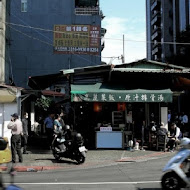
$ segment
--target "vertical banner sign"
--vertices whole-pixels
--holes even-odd
[[[54,53],[67,54],[85,54],[98,55],[100,52],[100,28],[99,26],[81,25],[54,25]]]

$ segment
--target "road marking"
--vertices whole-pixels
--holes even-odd
[[[62,182],[58,183],[54,182],[50,183],[13,183],[16,185],[102,185],[117,184],[148,184],[157,183],[161,183],[161,181],[139,181],[135,182],[90,182],[86,183],[80,182],[79,183],[75,182]]]

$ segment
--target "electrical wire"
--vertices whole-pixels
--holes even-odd
[[[54,47],[53,44],[51,44],[45,41],[43,41],[37,38],[24,33],[20,31],[9,25],[8,26],[17,32],[25,36],[34,40],[40,41],[40,42],[50,46],[53,47]],[[87,59],[83,57],[79,54],[75,54],[74,52],[70,52],[71,54],[77,56],[86,61],[90,63],[94,63],[88,59]],[[100,57],[102,56],[95,55],[94,56]]]
[[[44,31],[48,32],[57,33],[65,34],[69,34],[71,32],[56,31],[48,29],[41,28],[37,27],[22,25],[23,24],[18,24],[7,22],[4,23],[7,25],[12,25],[20,27],[32,29]],[[122,40],[124,39],[108,38],[104,37],[104,39],[111,40],[122,41],[133,42],[148,43],[153,43],[154,45],[154,42],[153,41],[139,40],[134,40],[126,39]],[[181,45],[190,45],[190,42],[185,43],[183,42],[166,42],[168,41],[164,42],[165,41],[161,42],[155,42],[158,44],[166,44]],[[77,35],[75,36],[85,37],[92,38],[90,37],[94,38],[94,36],[80,34],[78,33],[74,35]],[[100,39],[103,37],[95,37]]]

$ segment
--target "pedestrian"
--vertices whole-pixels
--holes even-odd
[[[17,113],[12,114],[14,115],[10,115],[12,116],[11,120],[8,124],[7,128],[10,129],[11,129],[12,136],[11,137],[11,145],[12,161],[14,163],[16,163],[16,153],[17,153],[19,158],[19,162],[23,163],[23,159],[21,149],[21,142],[22,128],[23,130],[22,126],[22,122],[21,122]]]
[[[167,145],[168,147],[168,151],[169,151],[173,152],[174,148],[177,142],[178,143],[179,143],[182,137],[182,134],[179,127],[176,127],[178,126],[174,123],[172,123],[171,126],[172,131],[173,131],[170,136],[169,139],[169,141]]]
[[[58,114],[55,115],[54,126],[54,130],[60,131],[61,130],[62,130],[61,120],[62,120],[60,115]]]
[[[44,123],[45,128],[47,137],[47,139],[48,146],[51,150],[51,145],[53,138],[54,123],[54,114],[52,113],[50,113],[48,117],[45,118]]]
[[[188,117],[185,112],[182,112],[181,125],[183,129],[182,133],[183,131],[183,133],[188,132],[189,132],[188,125]]]
[[[28,114],[29,113],[25,112],[24,113],[22,121],[23,133],[22,137],[23,139],[23,154],[28,154],[27,150],[26,152],[27,147],[28,137]]]
[[[65,114],[62,110],[60,114],[61,119],[60,122],[63,128],[65,128],[65,121],[64,120]]]

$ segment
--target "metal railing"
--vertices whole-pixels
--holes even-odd
[[[81,7],[83,8],[79,7],[81,8],[75,8],[75,14],[78,15],[100,15],[100,11],[99,7]]]

